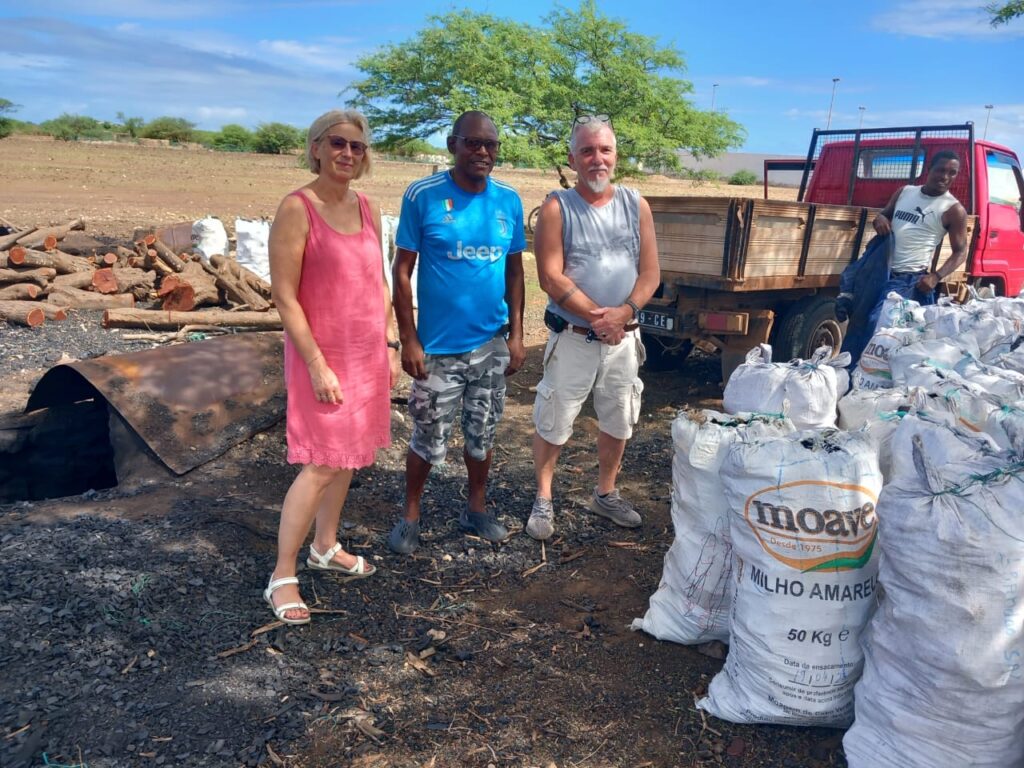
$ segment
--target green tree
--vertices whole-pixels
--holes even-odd
[[[0,98],[0,139],[6,138],[14,132],[15,121],[3,115],[16,111],[19,106],[4,98]]]
[[[175,143],[182,143],[192,141],[195,124],[181,117],[162,116],[155,119],[145,125],[140,134],[143,138],[165,139]]]
[[[1013,19],[1024,15],[1024,0],[1009,0],[1006,2],[994,2],[984,7],[991,17],[991,26],[996,27],[1005,24]]]
[[[223,151],[251,151],[254,145],[254,138],[253,133],[241,125],[233,124],[223,125],[219,133],[215,134],[212,140],[212,145],[215,149]]]
[[[422,139],[412,138],[386,140],[374,143],[374,149],[381,152],[385,152],[400,157],[413,157],[417,155],[446,155],[448,150],[437,147]]]
[[[580,113],[610,115],[619,141],[620,169],[642,162],[649,166],[679,168],[678,149],[687,149],[699,157],[717,154],[741,143],[744,130],[724,114],[697,111],[687,97],[694,90],[691,83],[676,76],[686,70],[682,55],[673,48],[659,47],[656,39],[630,32],[624,24],[599,14],[594,0],[585,0],[576,11],[555,9],[539,28],[486,14],[460,11],[434,17],[410,40],[385,47],[356,61],[365,78],[355,83],[353,104],[363,110],[385,142],[405,138],[424,138],[449,128],[456,115],[468,109],[481,109],[492,115],[502,136],[502,159],[524,164],[560,166],[565,161],[566,144],[574,117]]]
[[[118,112],[116,116],[121,123],[125,131],[132,138],[137,138],[145,123],[143,117],[128,117],[122,112]]]
[[[87,116],[64,113],[58,117],[41,123],[40,127],[47,133],[56,139],[64,141],[72,141],[84,138],[104,138],[108,135],[102,124],[97,120]]]
[[[299,147],[302,143],[302,136],[299,130],[292,126],[281,123],[273,122],[259,125],[253,137],[252,147],[257,152],[269,154],[282,154],[288,151]]]

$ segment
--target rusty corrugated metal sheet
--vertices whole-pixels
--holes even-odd
[[[104,398],[173,472],[180,475],[224,453],[228,449],[276,423],[285,415],[286,401],[283,377],[283,335],[278,332],[227,335],[204,341],[152,349],[134,353],[106,356],[55,366],[39,380],[26,406],[26,412],[97,397]]]

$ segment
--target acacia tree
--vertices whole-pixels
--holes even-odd
[[[1013,19],[1024,15],[1024,0],[1010,0],[1006,2],[995,2],[986,6],[985,10],[990,14],[992,26],[998,26],[1007,23]]]
[[[468,109],[480,109],[492,115],[501,134],[503,159],[535,165],[562,165],[573,119],[580,113],[610,115],[619,141],[620,167],[639,164],[679,168],[678,149],[686,149],[699,156],[715,155],[741,143],[744,130],[724,114],[698,111],[688,99],[693,84],[676,76],[686,69],[682,56],[676,49],[659,47],[653,38],[630,32],[624,24],[600,15],[593,0],[581,4],[578,11],[555,10],[538,27],[473,12],[456,12],[430,17],[428,26],[404,43],[386,46],[356,62],[366,77],[353,84],[353,104],[363,110],[385,141],[427,137],[449,128],[455,116]]]

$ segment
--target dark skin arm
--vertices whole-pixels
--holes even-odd
[[[879,212],[873,220],[872,224],[875,230],[878,234],[884,236],[892,233],[891,220],[894,213],[896,204],[899,197],[905,187],[901,187],[892,196],[885,207]]]
[[[414,318],[412,284],[411,277],[418,253],[401,248],[397,248],[393,277],[394,288],[393,305],[398,326],[401,345],[401,357],[402,367],[412,378],[422,380],[427,377],[423,347],[418,337]]]
[[[525,359],[524,330],[523,321],[525,305],[525,286],[523,262],[521,251],[507,256],[505,271],[505,300],[508,307],[509,325],[508,345],[510,353],[510,362],[505,371],[505,376],[511,376],[521,369]]]
[[[948,260],[934,272],[930,272],[921,277],[917,284],[917,290],[923,293],[930,293],[944,279],[957,270],[966,260],[968,255],[967,216],[965,209],[961,204],[956,204],[947,210],[943,215],[942,222],[948,233],[952,253]]]

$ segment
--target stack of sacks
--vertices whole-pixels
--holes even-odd
[[[729,414],[751,413],[768,413],[781,414],[790,417],[797,429],[823,428],[835,425],[837,401],[847,391],[849,380],[844,371],[851,359],[847,352],[832,359],[830,347],[820,347],[810,360],[796,360],[785,363],[772,363],[772,348],[768,345],[762,344],[748,352],[745,362],[734,371],[725,387],[723,401],[724,410]]]
[[[697,706],[724,720],[802,725],[846,726],[853,717],[853,686],[863,667],[859,637],[875,607],[877,579],[876,521],[875,508],[882,483],[875,451],[863,436],[834,430],[810,430],[785,436],[737,441],[730,449],[721,471],[731,515],[731,533],[735,558],[735,591],[730,616],[730,651],[723,669],[711,682],[707,695]]]
[[[732,593],[732,545],[729,533],[729,507],[725,499],[719,471],[729,449],[736,441],[790,433],[794,431],[792,423],[786,418],[746,414],[730,415],[706,410],[679,413],[672,425],[674,447],[671,509],[675,538],[665,557],[663,574],[657,591],[650,597],[650,605],[644,617],[633,621],[632,629],[645,631],[657,638],[685,644],[697,644],[715,640],[727,642],[729,637],[728,614]]]
[[[986,392],[980,387],[967,381],[954,371],[937,368],[925,363],[918,363],[902,371],[902,383],[908,387],[921,387],[927,394],[927,401],[923,410],[951,415],[952,421],[973,432],[983,432],[992,413],[1003,405],[998,399]]]
[[[906,370],[916,365],[922,364],[941,369],[959,372],[966,364],[979,358],[979,351],[976,340],[968,335],[961,337],[922,339],[893,350],[889,360],[892,383],[897,384],[906,384]]]
[[[863,637],[864,675],[856,686],[856,719],[843,741],[849,768],[1019,768],[1024,765],[1024,584],[1024,466],[1019,448],[998,452],[984,436],[974,436],[919,414],[905,417],[893,440],[894,477],[879,497],[879,545],[883,553],[879,577],[886,595]]]

